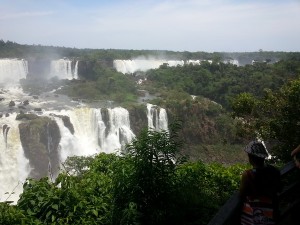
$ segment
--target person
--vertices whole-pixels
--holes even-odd
[[[291,155],[294,159],[296,167],[300,168],[300,145],[297,145],[299,146],[295,148],[291,153]]]
[[[247,152],[249,161],[253,168],[245,171],[242,175],[241,183],[239,193],[241,199],[242,207],[242,211],[240,221],[240,225],[256,225],[258,224],[263,225],[265,224],[272,225],[276,224],[276,219],[278,215],[278,202],[277,195],[281,188],[280,175],[280,171],[274,167],[269,165],[265,165],[265,160],[269,155],[263,143],[259,141],[252,141],[243,149]]]

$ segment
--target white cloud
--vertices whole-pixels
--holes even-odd
[[[29,17],[40,17],[52,15],[54,14],[54,11],[44,11],[36,12],[32,12],[27,11],[27,12],[10,13],[4,13],[0,15],[0,20],[4,20],[17,19],[21,19]]]
[[[58,9],[48,7],[49,11],[39,7],[40,12],[31,13],[27,11],[17,14],[1,14],[0,21],[5,19],[5,23],[12,24],[9,29],[0,30],[0,35],[9,37],[11,33],[17,34],[25,25],[29,31],[18,38],[23,43],[32,40],[37,41],[42,44],[46,44],[93,48],[165,49],[171,50],[206,51],[254,51],[260,48],[268,50],[300,51],[300,47],[296,40],[300,38],[300,3],[293,1],[246,1],[218,0],[212,1],[186,0],[160,1],[147,0],[143,1],[120,1],[114,5],[112,0],[109,5],[99,5],[76,8],[76,4],[67,5],[73,1],[65,1]],[[35,19],[38,15],[42,19]],[[7,19],[14,19],[13,22]]]

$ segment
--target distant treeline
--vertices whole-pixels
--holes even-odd
[[[45,58],[49,59],[65,57],[70,58],[76,58],[84,60],[103,60],[126,59],[131,59],[139,57],[151,57],[164,58],[178,60],[199,59],[219,61],[234,59],[238,60],[241,65],[252,63],[252,60],[261,61],[273,62],[285,59],[292,53],[282,52],[263,51],[261,50],[257,52],[242,52],[238,53],[226,52],[216,52],[210,53],[201,51],[193,52],[184,51],[182,52],[162,50],[136,50],[114,49],[81,49],[65,47],[34,45],[24,45],[9,41],[0,40],[0,58]]]

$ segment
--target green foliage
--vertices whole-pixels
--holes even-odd
[[[78,81],[76,82],[71,81],[61,89],[56,92],[60,94],[65,94],[71,97],[90,101],[93,100],[109,100],[114,101],[118,103],[131,102],[135,102],[137,98],[137,91],[135,86],[135,82],[128,76],[126,76],[100,64],[95,64],[92,69],[94,74],[85,78],[89,80]]]
[[[258,134],[265,140],[276,140],[277,144],[274,148],[275,153],[283,160],[290,160],[290,151],[296,147],[300,142],[300,90],[300,79],[291,82],[285,85],[278,91],[266,90],[264,98],[259,99],[255,99],[256,104],[252,104],[252,108],[244,106],[240,107],[234,106],[235,114],[240,116],[248,122],[246,123],[241,123],[240,126],[254,137]],[[240,102],[240,96],[234,103]],[[248,110],[252,112],[250,116]]]
[[[246,92],[250,93],[256,97],[260,97],[264,95],[264,89],[278,90],[286,81],[297,78],[300,70],[300,63],[293,58],[273,64],[261,63],[237,67],[237,66],[230,64],[226,64],[221,62],[215,63],[202,62],[202,64],[197,66],[193,65],[188,65],[173,67],[167,67],[165,66],[155,70],[151,70],[146,73],[148,80],[147,85],[152,87],[145,87],[161,93],[169,92],[173,90],[176,91],[184,92],[191,95],[203,96],[219,103],[228,110],[230,110],[230,101],[238,94]]]
[[[27,215],[36,217],[45,224],[110,224],[112,204],[111,203],[111,186],[112,180],[109,172],[105,166],[105,170],[97,170],[94,168],[99,168],[98,162],[105,162],[114,156],[101,154],[96,157],[92,164],[88,160],[91,169],[81,174],[81,176],[74,176],[63,173],[60,174],[54,183],[50,182],[46,177],[38,181],[34,180],[27,180],[24,186],[24,190],[18,202],[18,206],[25,211]],[[74,169],[80,168],[87,163],[84,162],[80,162],[80,158],[78,158],[69,166],[74,165]],[[79,165],[75,165],[77,161]],[[96,162],[97,166],[94,165]]]
[[[12,206],[5,202],[1,202],[0,205],[0,224],[5,225],[27,225],[31,224],[40,225],[43,224],[37,220],[33,217],[29,216],[17,207],[16,206]]]
[[[237,188],[241,171],[245,168],[241,166],[225,167],[217,164],[207,165],[201,162],[186,163],[185,158],[179,155],[179,150],[181,146],[177,132],[178,125],[173,125],[169,133],[165,131],[161,132],[146,130],[126,148],[126,154],[120,156],[102,153],[93,157],[71,157],[64,164],[64,170],[59,174],[54,183],[47,178],[43,178],[39,180],[29,179],[24,183],[24,190],[16,206],[11,206],[4,203],[0,204],[1,213],[0,218],[1,224],[80,224],[84,225],[99,224],[118,224],[122,225],[131,224],[206,224],[216,211]]]
[[[205,165],[201,162],[194,163],[188,163],[180,166],[177,171],[178,192],[176,195],[177,216],[175,224],[207,224],[210,219],[216,212],[221,205],[225,203],[225,202],[239,186],[240,175],[245,168],[245,166],[237,165],[229,167],[225,167],[218,164]]]
[[[136,205],[137,215],[139,215],[139,223],[144,224],[165,224],[167,216],[170,212],[171,202],[172,197],[174,194],[174,185],[173,181],[175,176],[176,165],[182,163],[182,158],[178,157],[178,153],[180,145],[177,140],[176,133],[175,131],[171,136],[167,131],[158,132],[150,130],[144,130],[140,135],[138,139],[134,140],[126,149],[126,157],[131,164],[130,168],[131,172],[126,172],[127,179],[117,179],[126,182],[125,184],[121,183],[120,186],[125,186],[128,191],[127,195],[123,196],[118,193],[119,187],[117,187],[116,194],[116,214],[118,215],[123,214],[121,218],[127,214],[127,210],[120,212],[123,208],[123,210],[133,204]]]
[[[68,157],[65,162],[62,163],[64,169],[66,173],[71,175],[82,176],[84,173],[90,169],[91,164],[94,160],[95,159],[91,156],[82,157],[84,156],[71,156],[73,157]]]

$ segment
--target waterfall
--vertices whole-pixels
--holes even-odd
[[[61,139],[59,145],[59,156],[60,162],[64,162],[67,158],[67,157],[76,155],[78,156],[82,155],[80,151],[81,147],[84,147],[79,145],[79,141],[70,131],[64,124],[61,118],[57,117],[54,117],[55,120],[59,128],[60,133],[61,135]]]
[[[75,65],[74,74],[74,79],[78,79],[78,62],[80,61],[76,61]]]
[[[187,60],[186,64],[199,65],[201,64],[201,60]]]
[[[25,79],[28,73],[28,62],[24,60],[20,59],[0,59],[0,83],[18,83],[20,79]]]
[[[15,120],[16,114],[11,114],[9,117],[1,118],[0,122],[0,126],[2,129],[2,133],[0,136],[0,201],[7,201],[5,200],[13,201],[17,201],[21,192],[23,187],[23,183],[29,174],[30,171],[28,159],[25,158],[23,150],[21,144],[20,140],[20,136],[18,126],[19,122]],[[8,192],[10,194],[4,194]],[[14,192],[14,194],[11,193]]]
[[[164,64],[169,64],[167,65],[173,67],[178,65],[183,66],[185,61],[181,60],[166,60],[152,59],[154,60],[148,59],[136,59],[134,60],[114,60],[113,65],[114,63],[114,68],[119,72],[123,73],[124,74],[130,74],[139,71],[146,71],[152,69],[156,69],[160,67],[160,66]]]
[[[131,130],[130,128],[129,113],[126,109],[119,107],[117,107],[112,109],[108,109],[108,113],[109,117],[107,135],[104,143],[103,150],[106,151],[111,152],[124,146],[132,140],[135,136]]]
[[[213,60],[199,60],[201,59],[195,60],[185,60],[187,61],[181,60],[172,60],[152,59],[133,59],[131,60],[114,60],[113,63],[114,68],[119,72],[125,74],[130,74],[134,73],[138,71],[142,71],[144,72],[151,69],[157,69],[164,64],[165,64],[170,67],[182,66],[187,65],[191,65],[195,66],[201,64],[201,62],[205,61],[211,64]],[[239,65],[238,61],[236,60],[231,60],[227,62],[232,64]]]
[[[50,75],[52,76],[56,76],[60,79],[67,79],[72,80],[73,78],[78,79],[75,77],[78,77],[78,61],[76,62],[75,67],[76,68],[72,69],[72,61],[68,59],[58,59],[60,60],[55,60],[51,61],[51,68]],[[77,68],[76,66],[77,64]]]
[[[168,120],[166,110],[162,108],[160,108],[154,105],[148,103],[147,106],[147,110],[148,126],[149,128],[154,130],[159,131],[163,130],[168,131]]]
[[[167,113],[165,109],[164,108],[160,108],[159,115],[158,129],[161,130],[169,131],[168,130],[168,122]]]
[[[53,148],[55,140],[53,126],[48,122],[46,129],[47,142],[45,142],[46,146],[48,160],[46,160],[49,177],[54,179],[57,175],[57,164],[64,161],[70,156],[90,156],[100,152],[111,153],[120,153],[125,145],[131,142],[136,137],[130,128],[129,111],[122,107],[108,108],[87,108],[81,107],[68,110],[43,111],[43,116],[49,117],[56,122],[60,135],[60,139],[58,145],[58,149]],[[8,196],[4,193],[14,191],[16,194],[10,196],[8,200],[16,201],[19,195],[22,191],[22,183],[30,173],[29,163],[32,163],[25,157],[21,144],[19,128],[20,121],[15,120],[17,114],[13,112],[10,116],[0,118],[0,126],[2,130],[0,134],[0,201],[5,201]],[[168,130],[168,124],[166,110],[147,103],[148,115],[148,125],[156,130]],[[70,124],[66,123],[65,116],[68,116],[74,129],[70,129]]]
[[[53,113],[56,114],[65,115],[70,117],[70,120],[74,127],[74,136],[64,125],[61,118],[55,117],[57,123],[61,133],[60,150],[60,158],[62,162],[69,156],[77,155],[82,156],[92,155],[101,152],[111,153],[120,151],[119,150],[132,140],[135,136],[130,128],[129,114],[127,110],[120,107],[103,109],[85,108],[77,108],[73,110],[65,110]],[[107,112],[107,118],[103,119],[102,114],[102,113]]]

